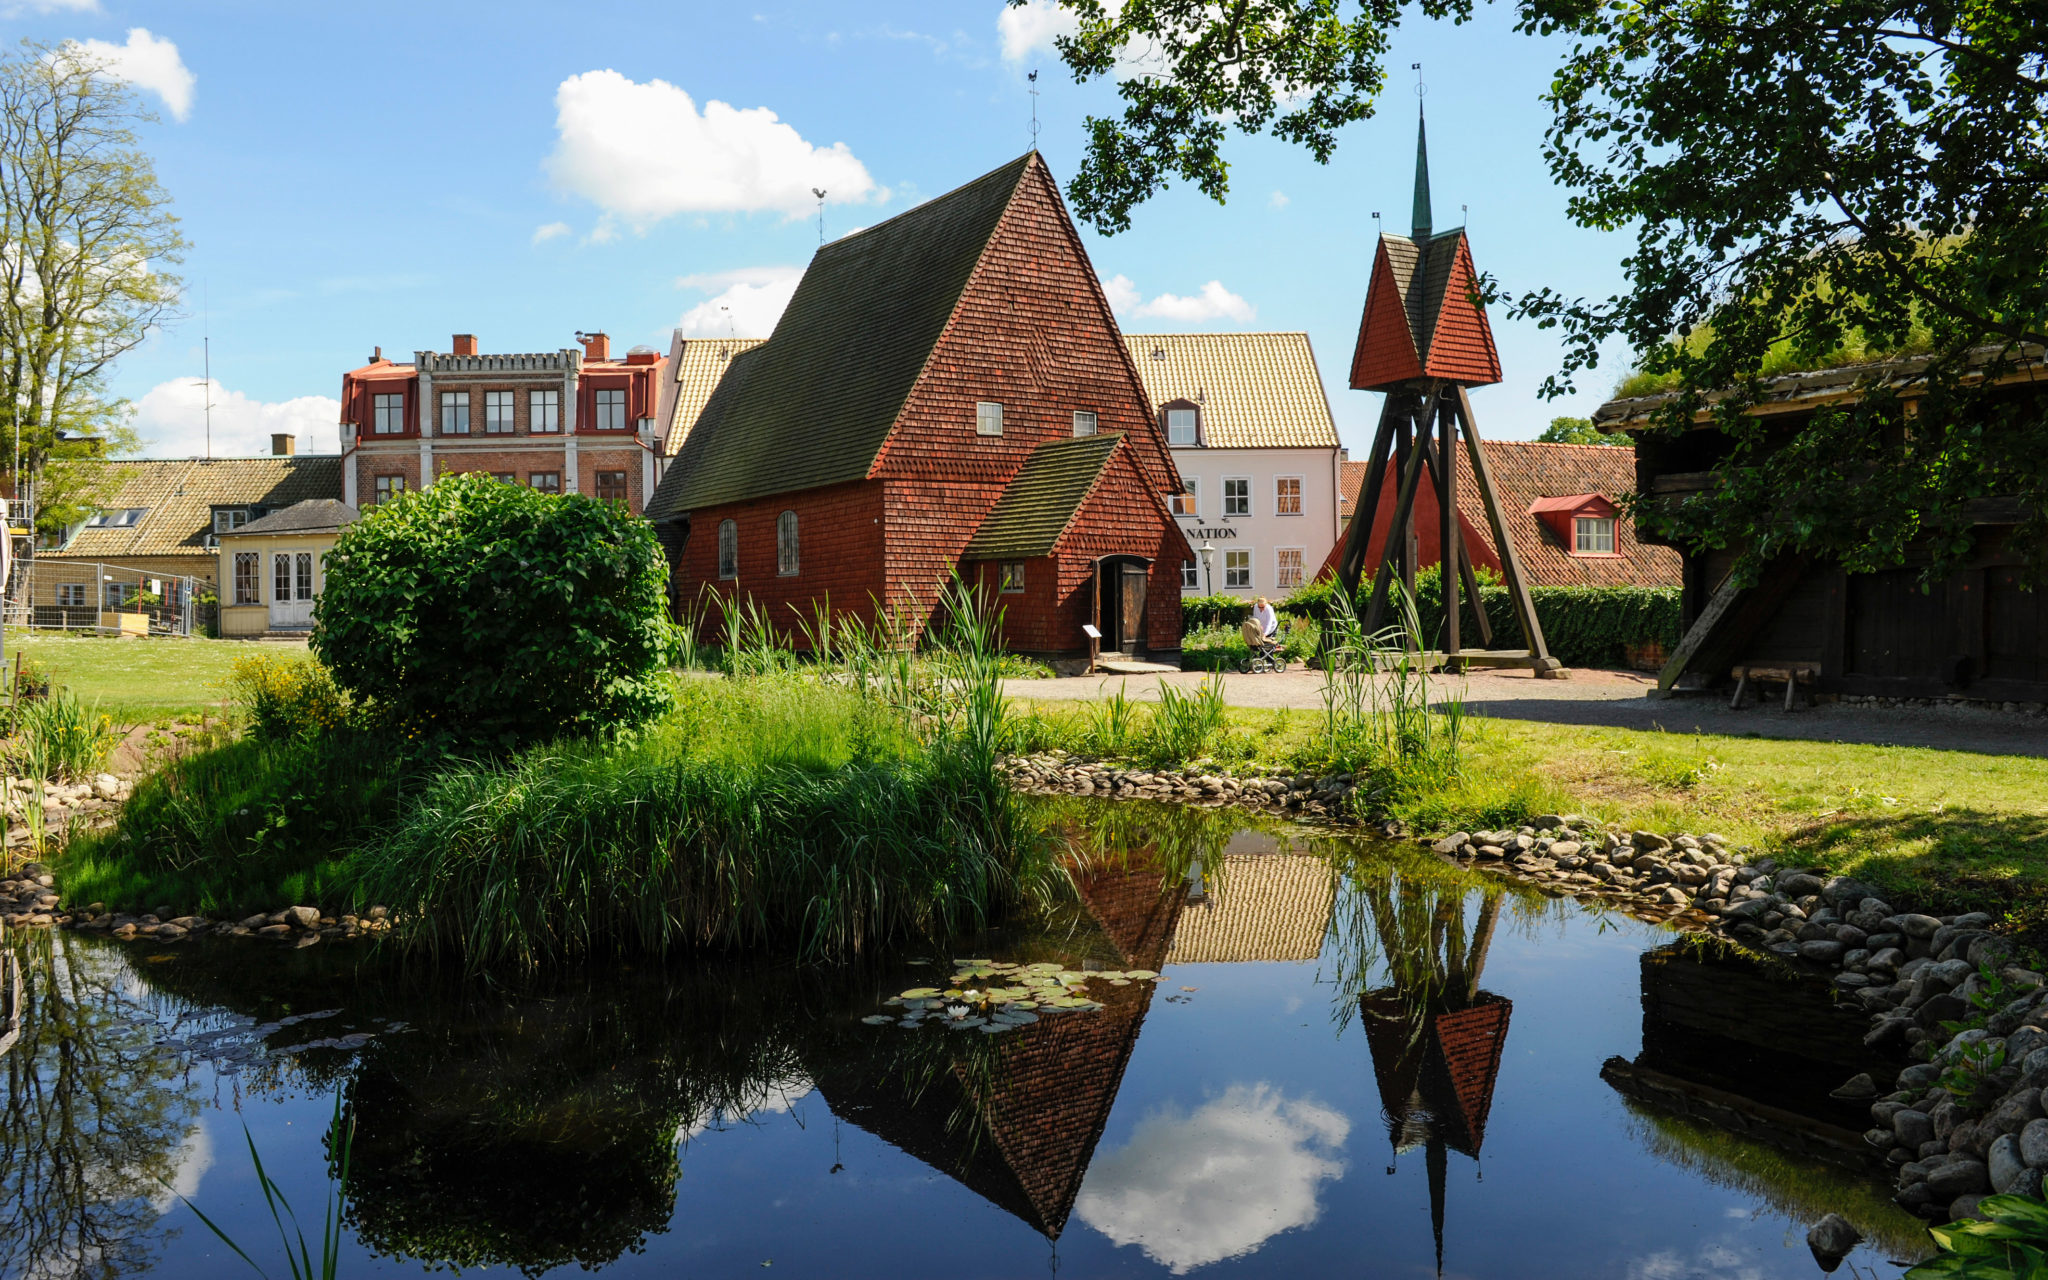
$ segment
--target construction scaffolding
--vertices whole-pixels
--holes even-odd
[[[51,559],[16,559],[12,564],[5,590],[4,618],[7,626],[116,635],[191,636],[198,622],[199,581],[193,577],[145,571],[109,564]]]

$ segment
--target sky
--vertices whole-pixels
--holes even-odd
[[[843,236],[971,180],[1031,148],[1029,70],[1040,69],[1037,145],[1063,184],[1077,171],[1086,116],[1117,109],[1112,84],[1074,85],[1050,46],[1060,20],[1045,0],[1014,10],[994,0],[841,3],[419,3],[279,4],[272,0],[0,0],[0,27],[11,40],[80,41],[110,64],[161,118],[141,131],[189,241],[183,318],[122,360],[114,380],[152,457],[205,451],[208,395],[215,455],[267,452],[270,432],[297,433],[302,451],[336,451],[340,377],[379,348],[401,360],[472,331],[485,352],[553,351],[601,328],[620,351],[643,343],[665,351],[672,332],[766,337],[820,236],[815,188],[824,188],[824,235]],[[1621,288],[1625,237],[1575,228],[1542,162],[1543,93],[1564,46],[1513,32],[1508,8],[1491,6],[1465,26],[1414,20],[1395,33],[1378,116],[1346,128],[1328,166],[1273,138],[1233,138],[1228,202],[1177,187],[1139,207],[1128,232],[1083,239],[1126,333],[1282,330],[1309,332],[1344,444],[1365,455],[1380,398],[1345,386],[1381,211],[1389,230],[1405,231],[1412,192],[1417,100],[1412,62],[1424,64],[1437,229],[1467,221],[1476,262],[1511,294],[1542,286],[1602,298]],[[1619,377],[1625,358],[1581,379],[1579,395],[1545,402],[1537,388],[1560,363],[1556,338],[1494,310],[1505,381],[1473,393],[1480,426],[1497,438],[1531,438],[1558,414],[1587,415]]]

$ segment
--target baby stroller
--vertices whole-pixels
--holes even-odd
[[[1241,631],[1247,647],[1247,655],[1238,665],[1242,674],[1253,674],[1269,672],[1283,672],[1288,668],[1277,636],[1267,637],[1257,620],[1247,619],[1242,625]]]

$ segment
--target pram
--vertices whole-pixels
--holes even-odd
[[[1249,618],[1242,624],[1241,633],[1247,646],[1247,656],[1239,662],[1239,671],[1244,674],[1285,671],[1287,667],[1278,638],[1266,636],[1258,621]]]

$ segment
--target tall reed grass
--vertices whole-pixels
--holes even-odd
[[[60,687],[44,698],[23,703],[19,709],[14,737],[7,755],[8,768],[18,776],[51,782],[83,780],[102,770],[121,735],[97,703],[83,703],[70,689]]]

